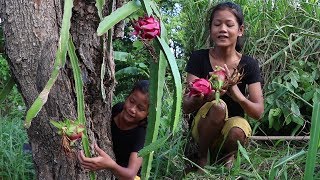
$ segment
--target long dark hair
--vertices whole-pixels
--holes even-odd
[[[238,25],[239,23],[239,27],[242,25],[244,25],[244,18],[243,13],[241,8],[238,4],[231,2],[222,2],[213,7],[210,14],[209,23],[209,27],[211,30],[212,21],[214,17],[214,13],[217,11],[222,10],[230,10],[231,13],[233,13],[237,20]],[[243,47],[244,42],[244,38],[242,36],[237,38],[236,47],[235,46],[236,51],[240,52]]]
[[[130,93],[130,94],[134,92],[136,90],[138,90],[145,94],[148,94],[149,92],[149,81],[147,80],[141,80],[137,82],[136,82]]]

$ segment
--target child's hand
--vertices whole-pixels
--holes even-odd
[[[92,170],[109,169],[113,168],[116,164],[116,162],[107,154],[101,149],[99,148],[97,144],[94,145],[96,151],[99,155],[96,157],[89,158],[84,155],[83,151],[80,151],[78,154],[78,158],[83,168],[87,169]]]

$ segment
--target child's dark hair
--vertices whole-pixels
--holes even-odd
[[[136,90],[138,90],[143,93],[146,94],[150,93],[149,92],[149,81],[147,80],[141,80],[137,82],[136,82],[133,88],[130,93],[130,94]]]
[[[240,6],[240,5],[237,4],[232,2],[223,2],[218,4],[212,8],[209,20],[210,30],[211,28],[212,22],[214,15],[214,13],[220,10],[230,10],[230,12],[232,12],[236,18],[239,25],[240,26],[244,24],[244,18],[242,10]],[[237,40],[236,46],[235,48],[238,52],[241,51],[242,47],[243,47],[244,39],[241,38],[243,37],[238,37]]]

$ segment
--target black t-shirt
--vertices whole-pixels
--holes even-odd
[[[118,164],[123,167],[127,167],[128,166],[130,154],[133,152],[137,152],[143,148],[145,139],[146,131],[146,130],[145,126],[138,126],[132,129],[128,130],[122,130],[118,128],[114,120],[114,117],[120,113],[122,111],[124,103],[118,103],[112,107],[112,117],[111,128],[113,144],[113,148],[115,155],[117,164]]]
[[[200,50],[194,51],[191,55],[186,67],[186,72],[194,75],[200,78],[209,78],[209,72],[213,71],[212,67],[210,63],[209,54],[209,49],[202,49]],[[246,96],[246,86],[253,83],[258,82],[262,82],[258,61],[246,55],[242,55],[242,57],[239,63],[238,68],[244,75],[241,81],[238,85],[241,92]],[[228,107],[228,111],[229,117],[238,116],[244,117],[244,111],[240,105],[227,95],[225,94],[220,98],[225,101]]]

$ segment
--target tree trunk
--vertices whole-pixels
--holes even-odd
[[[64,0],[22,0],[18,1],[10,0],[0,0],[1,18],[3,21],[3,27],[5,38],[5,49],[13,76],[24,99],[28,109],[42,90],[51,75],[57,49],[63,10],[63,4]],[[103,52],[100,42],[100,38],[96,35],[99,19],[95,5],[95,1],[91,0],[74,0],[74,5],[71,26],[71,34],[75,44],[78,57],[81,63],[82,76],[84,83],[85,105],[87,122],[87,127],[90,143],[97,142],[102,149],[113,157],[111,138],[110,124],[112,95],[114,87],[114,66],[112,56],[112,49],[108,52]],[[67,64],[61,71],[58,78],[50,92],[47,102],[37,116],[32,122],[31,126],[28,130],[28,135],[32,148],[32,152],[34,164],[37,175],[37,179],[88,179],[88,173],[82,170],[76,158],[75,153],[70,155],[65,154],[61,147],[61,137],[56,133],[56,129],[48,121],[52,119],[61,120],[65,118],[76,119],[77,114],[76,109],[77,104],[76,99],[73,76],[70,63],[67,59]],[[106,97],[106,103],[103,102],[100,87],[100,73],[103,56],[105,56],[107,65],[105,81]],[[99,171],[97,175],[98,179],[112,179],[112,174],[108,171]],[[110,0],[106,0],[106,7],[109,7]],[[109,11],[107,8],[105,12]]]

